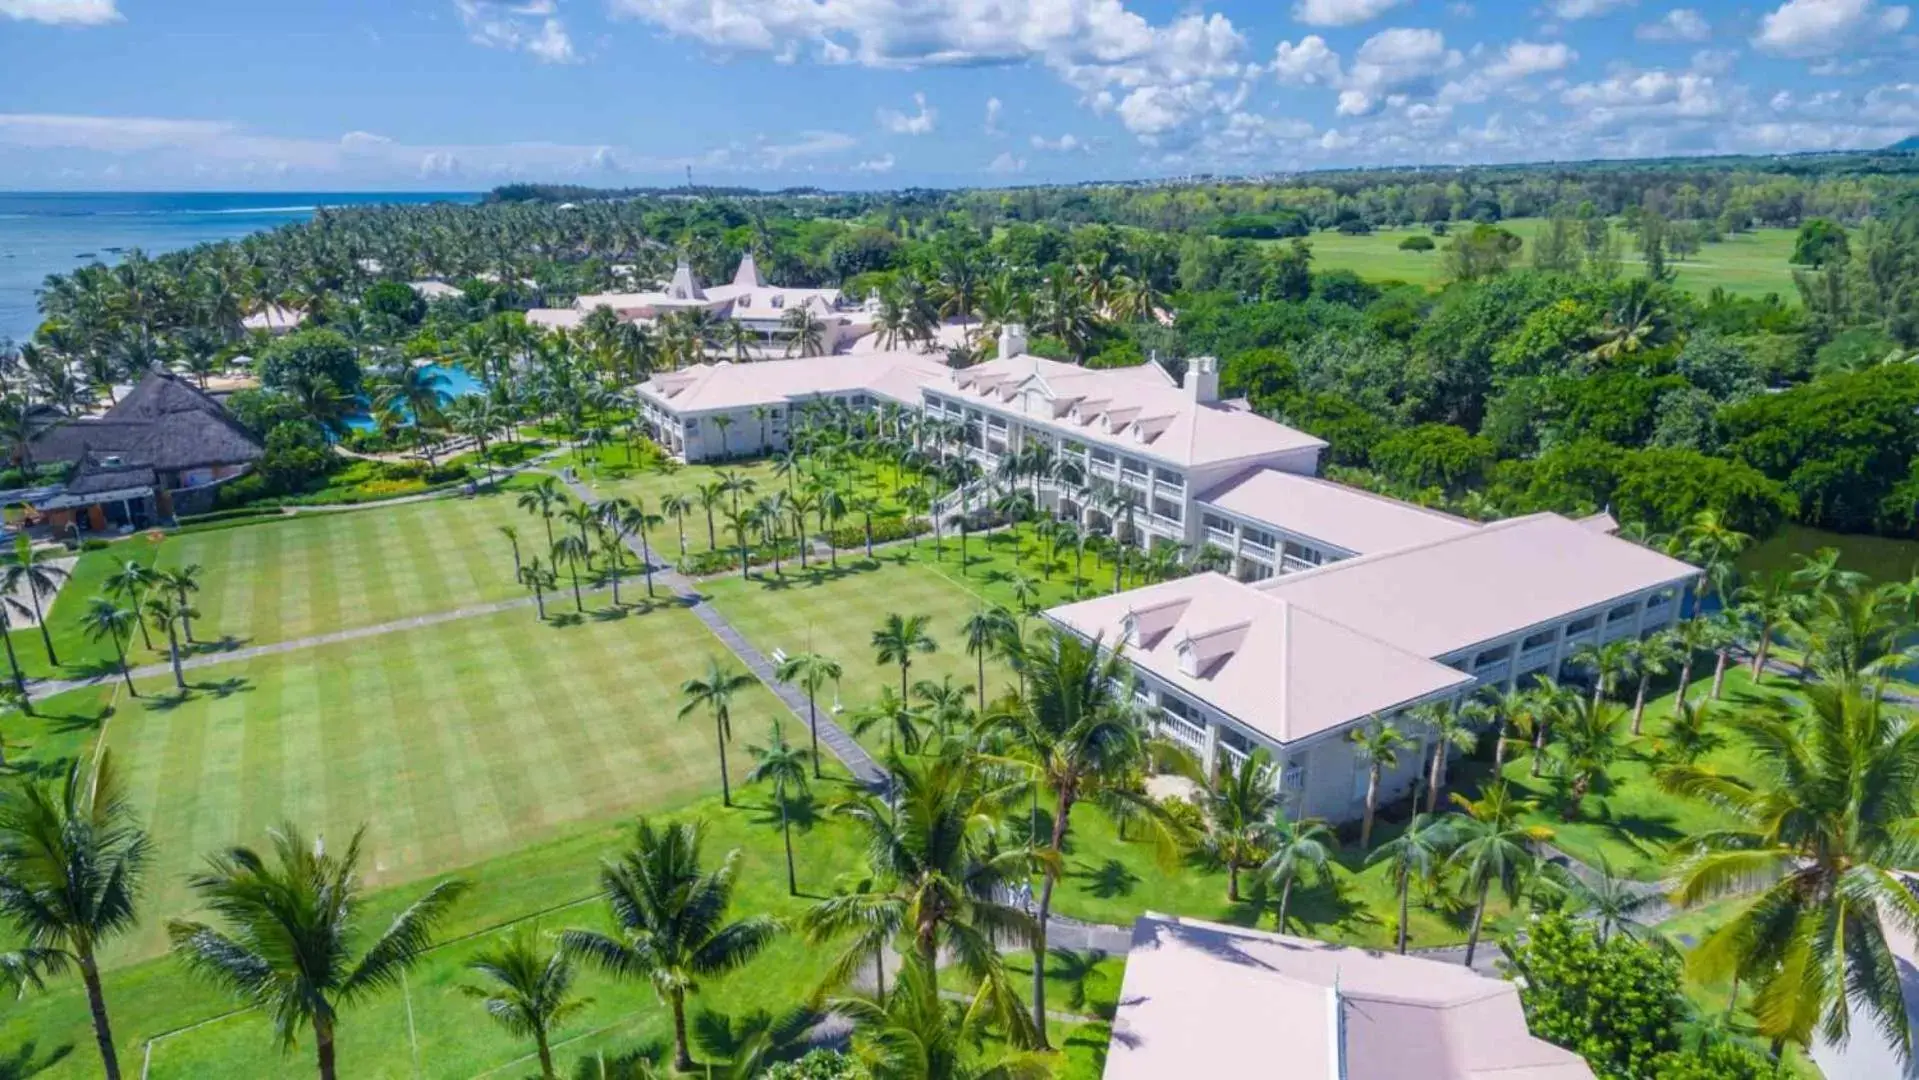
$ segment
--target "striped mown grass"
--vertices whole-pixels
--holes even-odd
[[[205,854],[289,819],[341,841],[363,822],[369,826],[369,880],[375,886],[416,879],[542,841],[569,824],[684,802],[718,787],[714,726],[705,714],[678,720],[679,688],[712,654],[734,664],[722,645],[689,612],[670,607],[561,626],[538,624],[530,610],[488,615],[201,670],[188,699],[122,697],[104,738],[127,772],[131,797],[160,845],[142,930],[118,954],[122,961],[152,954],[163,946],[161,921],[189,907],[184,877]],[[731,763],[736,781],[750,766],[743,745],[764,739],[768,720],[781,713],[770,693],[756,686],[737,703]],[[155,680],[142,691],[163,694],[171,684]]]
[[[514,580],[511,547],[498,527],[514,526],[526,557],[545,552],[545,534],[540,519],[516,508],[513,492],[359,510],[301,515],[295,519],[185,535],[164,542],[157,564],[166,569],[199,563],[204,569],[202,590],[194,599],[206,636],[229,636],[247,643],[281,641],[461,608],[521,595],[524,589]]]

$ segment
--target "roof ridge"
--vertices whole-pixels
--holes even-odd
[[[1429,550],[1457,542],[1475,539],[1489,532],[1537,520],[1557,518],[1570,521],[1550,511],[1504,519],[1453,535],[1434,538],[1401,547],[1381,550],[1323,564],[1310,569],[1274,577],[1255,586],[1263,591],[1304,579],[1327,576],[1338,571],[1356,568],[1417,552]]]

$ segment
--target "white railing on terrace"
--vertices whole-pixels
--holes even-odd
[[[1542,660],[1550,660],[1554,650],[1554,644],[1550,643],[1522,652],[1518,658],[1518,664],[1521,669],[1530,668]]]
[[[1250,536],[1242,536],[1240,543],[1243,551],[1263,556],[1270,560],[1277,553],[1274,546],[1266,544],[1254,539]]]
[[[1295,572],[1314,568],[1318,565],[1305,560],[1291,555],[1285,555],[1282,561],[1283,568],[1288,572]]]
[[[1244,751],[1238,749],[1223,741],[1216,743],[1218,752],[1230,761],[1233,766],[1237,766],[1245,761],[1249,755]]]
[[[1220,530],[1211,526],[1206,526],[1207,539],[1220,544],[1230,550],[1234,544],[1235,536],[1231,531]]]
[[[1204,734],[1181,722],[1167,717],[1162,717],[1155,725],[1160,734],[1196,752],[1203,753],[1204,747]]]

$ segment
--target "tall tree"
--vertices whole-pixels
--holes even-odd
[[[769,740],[765,746],[749,744],[748,753],[755,763],[745,778],[748,784],[765,782],[771,784],[775,801],[778,806],[790,896],[797,896],[798,892],[791,834],[789,799],[791,792],[807,793],[808,783],[805,752],[788,744],[780,724],[775,721],[770,724]]]
[[[1331,880],[1330,872],[1332,853],[1337,844],[1336,835],[1330,825],[1317,818],[1293,818],[1277,815],[1265,839],[1269,854],[1260,870],[1268,881],[1281,891],[1275,925],[1279,932],[1285,933],[1292,889],[1301,878],[1311,878],[1322,884]]]
[[[25,593],[37,624],[51,665],[58,667],[60,663],[47,624],[42,598],[57,593],[61,584],[68,576],[68,572],[54,563],[43,561],[24,531],[16,535],[14,558],[0,573],[0,592],[15,596]]]
[[[923,614],[904,616],[897,613],[888,613],[880,627],[873,632],[872,641],[877,665],[896,664],[900,671],[899,697],[904,701],[908,696],[908,675],[914,656],[934,653],[937,649],[937,644],[928,631],[930,617]]]
[[[126,649],[133,625],[139,620],[139,613],[132,609],[119,607],[107,597],[94,597],[89,602],[89,606],[82,619],[82,625],[89,640],[96,642],[105,639],[111,640],[123,680],[129,694],[137,698],[139,694],[131,678],[131,670]]]
[[[809,651],[788,656],[776,669],[776,676],[781,682],[797,683],[804,689],[808,702],[808,717],[814,778],[822,777],[818,730],[817,699],[820,691],[829,680],[837,684],[843,673],[841,665],[835,660],[822,654]]]
[[[45,781],[30,780],[0,804],[0,912],[22,942],[22,959],[31,969],[58,972],[70,964],[78,968],[84,985],[103,1071],[108,1080],[119,1080],[121,1074],[97,959],[99,947],[133,927],[137,921],[136,900],[151,857],[151,840],[136,818],[108,751],[102,752],[96,769],[77,759],[70,764],[63,784],[57,789]]]
[[[310,840],[289,823],[269,833],[271,858],[241,845],[209,857],[207,869],[188,879],[202,906],[227,925],[223,929],[191,920],[170,920],[168,930],[174,952],[189,968],[221,984],[271,1017],[283,1048],[292,1048],[303,1026],[312,1030],[320,1078],[334,1080],[337,1027],[341,1010],[394,986],[428,949],[433,933],[469,885],[458,878],[440,882],[403,910],[356,955],[364,896],[359,864],[364,828],[355,832],[342,855],[332,855],[318,838]]]
[[[1216,772],[1201,796],[1206,822],[1199,846],[1206,855],[1226,868],[1228,875],[1227,900],[1238,903],[1240,871],[1261,865],[1269,851],[1274,822],[1283,802],[1278,790],[1277,768],[1262,747],[1233,763],[1224,763]]]
[[[1429,877],[1442,860],[1452,836],[1451,826],[1443,817],[1429,813],[1415,813],[1405,828],[1398,834],[1385,842],[1367,856],[1367,863],[1386,862],[1391,866],[1398,906],[1396,934],[1398,954],[1405,955],[1408,943],[1409,897],[1412,879]]]
[[[749,690],[757,682],[750,673],[730,669],[716,657],[709,654],[705,676],[687,680],[681,687],[683,702],[677,714],[682,718],[702,708],[711,714],[715,723],[724,805],[731,808],[730,787],[726,758],[726,746],[731,737],[731,712],[736,696]]]
[[[615,926],[613,934],[591,929],[567,929],[559,937],[565,954],[589,962],[616,978],[648,981],[673,1016],[675,1069],[689,1073],[695,1068],[687,1038],[685,999],[699,990],[700,980],[738,969],[759,954],[780,930],[779,921],[765,914],[726,922],[736,885],[739,851],[729,852],[717,870],[701,869],[705,824],[689,822],[658,826],[643,818],[637,823],[633,846],[616,860],[602,863],[599,885]]]
[[[1360,845],[1362,853],[1370,848],[1370,838],[1376,815],[1384,771],[1397,768],[1400,751],[1408,742],[1406,736],[1391,722],[1376,720],[1354,729],[1349,736],[1358,757],[1366,764],[1368,778],[1361,832]]]
[[[591,998],[580,998],[572,992],[577,973],[573,962],[563,951],[542,949],[534,933],[524,927],[500,943],[477,954],[466,965],[468,971],[487,980],[484,986],[464,985],[459,989],[466,995],[480,1001],[487,1014],[514,1036],[534,1039],[542,1080],[556,1080],[550,1043],[551,1032],[591,1004]]]

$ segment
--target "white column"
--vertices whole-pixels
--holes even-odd
[[[1215,774],[1218,746],[1218,736],[1219,728],[1217,723],[1209,717],[1205,721],[1205,734],[1202,761],[1205,775],[1211,777]]]

